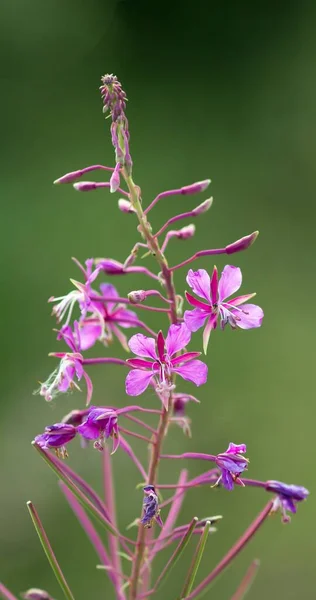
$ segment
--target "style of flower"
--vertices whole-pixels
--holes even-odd
[[[244,444],[235,445],[234,443],[230,443],[227,449],[224,453],[217,455],[215,461],[217,465],[221,470],[221,474],[214,486],[215,487],[221,482],[226,489],[230,491],[234,488],[234,482],[240,485],[244,485],[240,478],[241,473],[248,468],[248,464],[249,460],[241,455],[246,452],[246,445]]]
[[[199,329],[206,323],[203,335],[203,344],[204,352],[206,353],[210,335],[212,330],[216,328],[218,320],[220,318],[220,325],[223,330],[227,323],[233,328],[249,329],[260,327],[264,314],[262,310],[259,306],[246,302],[256,295],[250,294],[236,297],[230,300],[226,300],[240,288],[242,281],[242,274],[240,268],[230,265],[226,265],[223,270],[219,281],[217,269],[215,266],[211,279],[206,270],[202,269],[195,271],[190,269],[187,276],[187,282],[196,295],[207,302],[201,302],[186,291],[186,297],[188,301],[196,309],[184,312],[184,320],[190,331],[194,332]]]
[[[201,354],[197,352],[186,352],[178,356],[176,355],[187,346],[192,335],[184,323],[179,325],[171,325],[165,339],[161,331],[158,333],[157,340],[147,337],[142,334],[136,334],[130,339],[128,344],[131,351],[138,356],[134,359],[128,359],[127,363],[133,368],[128,374],[126,380],[126,394],[133,396],[137,396],[144,392],[150,383],[154,382],[156,390],[160,395],[165,408],[168,409],[168,403],[171,392],[174,388],[173,375],[178,374],[184,379],[192,382],[199,386],[205,383],[207,379],[207,366],[201,361],[195,359]]]
[[[266,481],[266,490],[277,494],[276,498],[275,498],[271,512],[281,511],[283,524],[289,522],[291,519],[287,512],[288,511],[294,514],[297,512],[296,504],[306,499],[310,492],[304,487],[291,484],[287,484],[274,480]]]
[[[143,506],[143,513],[141,521],[145,528],[151,528],[155,520],[162,528],[163,524],[160,516],[160,512],[158,504],[158,497],[156,493],[154,485],[148,485],[143,488],[144,493]]]
[[[78,426],[77,430],[80,435],[87,440],[95,440],[94,445],[95,448],[102,451],[104,449],[105,441],[111,437],[113,441],[113,443],[111,455],[116,451],[119,445],[119,437],[117,413],[111,408],[91,406],[82,423]]]
[[[73,440],[76,435],[77,431],[73,425],[62,423],[58,423],[45,427],[44,433],[36,436],[34,442],[39,446],[44,449],[49,449],[53,448],[57,456],[64,459],[68,456],[68,453],[65,446],[71,441]]]
[[[78,352],[69,353],[65,352],[58,352],[54,353],[50,353],[50,355],[61,359],[59,366],[40,387],[35,393],[38,393],[45,398],[46,401],[52,401],[59,393],[63,393],[74,389],[81,390],[78,384],[75,380],[75,376],[79,382],[83,376],[84,380],[85,378],[87,390],[86,404],[89,405],[92,396],[93,386],[91,379],[85,371],[83,367],[83,356]]]

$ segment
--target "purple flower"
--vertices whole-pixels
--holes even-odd
[[[117,413],[112,409],[104,407],[100,407],[92,406],[89,410],[82,423],[77,429],[79,434],[88,440],[95,440],[94,447],[99,450],[103,451],[105,440],[111,437],[113,441],[112,454],[116,451],[119,445],[119,437]]]
[[[232,490],[234,486],[234,481],[240,485],[244,485],[243,484],[239,477],[242,472],[248,468],[248,459],[241,455],[246,452],[246,444],[235,445],[234,443],[230,443],[227,450],[223,453],[216,456],[216,465],[220,468],[221,474],[214,486],[216,486],[221,481],[224,487],[229,490]]]
[[[127,363],[133,368],[126,377],[126,394],[133,396],[137,396],[144,392],[151,381],[155,382],[157,392],[161,394],[163,402],[167,410],[170,393],[174,388],[173,374],[178,374],[184,379],[192,382],[199,386],[207,381],[207,367],[201,360],[194,360],[201,354],[197,352],[187,352],[179,356],[176,355],[188,345],[192,335],[184,323],[179,325],[171,325],[166,338],[159,332],[156,340],[140,334],[133,335],[129,342],[129,348],[138,357],[134,359],[128,359]]]
[[[158,505],[158,497],[156,493],[154,485],[146,485],[143,489],[145,495],[143,501],[143,515],[141,521],[145,528],[151,528],[155,520],[162,528],[163,524],[160,515],[160,511]]]
[[[93,389],[92,381],[83,368],[83,358],[81,354],[77,352],[69,353],[50,353],[50,355],[61,359],[59,367],[50,375],[46,382],[42,383],[38,393],[45,398],[46,401],[51,401],[60,393],[66,392],[70,390],[77,389],[81,391],[79,386],[74,379],[76,377],[79,382],[83,376],[85,380],[87,388],[87,395],[86,404],[88,405],[91,400]]]
[[[277,494],[277,497],[275,498],[273,507],[271,512],[281,511],[282,515],[282,521],[285,523],[290,521],[290,517],[286,511],[288,511],[294,514],[297,512],[296,503],[305,500],[309,494],[309,492],[306,488],[292,484],[287,484],[277,481],[271,480],[266,482],[266,490]]]
[[[44,433],[36,436],[34,442],[39,446],[44,449],[54,448],[57,456],[61,458],[66,458],[68,455],[65,445],[69,443],[75,437],[77,432],[76,428],[72,425],[63,423],[58,423],[45,427]]]
[[[184,320],[190,331],[195,332],[207,322],[203,335],[203,342],[204,352],[206,353],[211,330],[216,328],[218,319],[220,319],[220,325],[223,330],[227,322],[234,330],[237,326],[242,329],[247,329],[260,327],[264,316],[261,308],[253,304],[244,304],[256,294],[250,294],[236,297],[230,300],[226,299],[233,294],[240,288],[242,281],[242,276],[240,268],[229,265],[225,265],[219,282],[217,269],[215,266],[211,279],[209,275],[203,268],[196,271],[190,269],[187,276],[187,282],[196,295],[207,301],[205,302],[196,299],[191,294],[186,292],[186,297],[188,301],[196,309],[184,312]]]

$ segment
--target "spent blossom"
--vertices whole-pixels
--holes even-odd
[[[88,440],[95,440],[94,447],[99,450],[103,450],[104,448],[105,441],[111,437],[113,441],[112,454],[114,454],[119,445],[119,437],[117,413],[111,408],[91,406],[82,422],[78,427],[78,433],[84,438]]]
[[[129,347],[132,352],[137,355],[137,358],[127,360],[128,365],[133,367],[126,377],[126,394],[133,396],[137,396],[143,393],[151,382],[154,382],[156,391],[160,394],[166,409],[168,408],[168,402],[170,394],[174,389],[173,374],[178,374],[185,380],[190,381],[199,386],[205,383],[207,379],[207,366],[201,361],[195,359],[201,354],[197,352],[188,352],[178,355],[190,342],[191,334],[185,324],[171,325],[165,339],[163,333],[159,332],[156,340],[140,334],[133,335],[129,342]]]
[[[227,450],[223,453],[217,455],[215,462],[222,472],[215,485],[216,486],[221,482],[226,489],[232,490],[234,486],[234,482],[240,485],[244,485],[240,479],[241,473],[248,468],[248,459],[242,456],[246,451],[246,444],[241,444],[237,445],[233,443],[229,443]]]
[[[40,388],[36,392],[45,398],[46,401],[52,401],[58,394],[74,390],[74,389],[81,390],[75,378],[79,381],[83,378],[85,379],[87,389],[86,404],[88,405],[91,400],[93,389],[93,385],[91,379],[85,371],[83,365],[83,355],[77,352],[70,353],[66,352],[58,352],[56,353],[50,353],[50,355],[61,359],[60,362],[59,367],[53,371],[46,381],[41,384]]]
[[[148,485],[143,488],[144,493],[143,506],[143,513],[141,521],[145,528],[151,528],[155,520],[162,528],[163,524],[160,516],[160,512],[158,504],[158,497],[156,493],[155,487],[152,485]]]
[[[35,437],[34,442],[43,449],[54,449],[58,457],[65,458],[68,456],[66,446],[69,442],[73,440],[77,433],[76,429],[73,425],[69,424],[61,423],[57,423],[53,425],[46,426],[44,433],[40,434]]]
[[[306,499],[310,492],[304,487],[291,484],[285,484],[285,483],[273,480],[266,481],[266,490],[277,494],[277,495],[274,501],[273,507],[271,512],[281,511],[282,515],[282,520],[285,524],[290,521],[290,517],[287,513],[287,511],[295,514],[297,510],[296,504]]]
[[[263,311],[259,306],[247,303],[255,294],[250,294],[236,297],[229,300],[227,299],[240,288],[242,281],[242,276],[240,268],[226,264],[219,280],[217,269],[215,266],[211,279],[206,270],[202,269],[195,271],[190,269],[187,276],[187,282],[196,295],[203,299],[205,302],[198,300],[186,291],[186,297],[188,301],[195,309],[191,311],[186,311],[184,315],[185,322],[190,331],[194,332],[199,329],[206,323],[203,335],[203,342],[204,352],[206,352],[211,331],[216,328],[218,320],[220,318],[220,325],[223,330],[227,323],[234,329],[238,327],[242,329],[248,329],[260,327],[263,319]]]

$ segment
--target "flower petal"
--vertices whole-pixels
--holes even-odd
[[[264,315],[263,310],[259,306],[250,304],[243,305],[241,310],[236,309],[232,309],[231,311],[237,319],[236,324],[239,328],[244,329],[256,328],[261,326]]]
[[[184,316],[184,321],[186,325],[191,332],[195,332],[203,326],[206,319],[209,315],[210,314],[205,311],[198,308],[195,309],[191,311],[185,311]]]
[[[194,360],[189,363],[187,363],[177,368],[173,369],[174,372],[179,374],[182,378],[188,381],[195,383],[195,385],[199,386],[207,382],[207,378],[208,372],[208,368],[206,364],[199,360]]]
[[[230,265],[226,265],[223,270],[219,281],[218,288],[219,302],[221,302],[234,293],[240,288],[242,281],[242,276],[240,268]]]
[[[222,469],[222,483],[225,488],[230,491],[233,490],[234,486],[233,479],[231,474],[228,470],[224,469]]]
[[[188,352],[184,354],[183,354],[172,359],[171,362],[172,365],[175,366],[178,364],[182,364],[188,362],[189,362],[198,357],[201,355],[201,352]]]
[[[153,372],[144,370],[134,369],[129,372],[126,378],[126,394],[133,396],[137,396],[143,393],[147,388],[154,374]]]
[[[106,308],[108,312],[111,312],[116,303],[116,299],[120,296],[119,295],[116,289],[112,284],[108,283],[100,283],[100,288],[102,296],[109,298],[113,298],[113,302],[106,302]]]
[[[142,334],[137,334],[132,336],[128,343],[130,349],[135,355],[143,357],[157,359],[155,339],[154,338],[150,338]]]
[[[216,266],[214,266],[210,284],[211,293],[211,297],[212,303],[213,304],[217,303],[218,291],[218,271]]]
[[[170,356],[183,349],[190,342],[191,338],[191,333],[185,323],[179,324],[174,324],[169,327],[169,330],[165,341],[165,345],[167,353]]]
[[[118,310],[115,314],[115,320],[119,320],[119,325],[124,328],[128,328],[137,326],[139,321],[138,317],[136,313],[132,311],[124,309],[120,309],[122,310]],[[135,324],[130,322],[131,320],[135,320]],[[125,317],[128,321],[129,322],[124,322]]]
[[[202,269],[195,271],[190,269],[187,276],[186,280],[188,284],[197,296],[206,299],[210,304],[211,302],[210,278],[206,270]]]
[[[186,291],[185,294],[187,301],[193,306],[197,308],[203,309],[207,311],[211,311],[212,309],[211,305],[207,304],[206,303],[199,300]]]
[[[210,336],[212,330],[216,328],[217,320],[217,315],[213,314],[208,320],[205,327],[203,334],[203,350],[205,355],[207,354],[207,350]]]
[[[226,451],[225,450],[225,454],[233,454],[233,455],[246,453],[247,449],[246,444],[235,444],[231,442],[230,442],[228,447]]]
[[[126,361],[130,366],[138,368],[152,369],[154,364],[156,364],[149,361],[147,361],[140,358],[134,358],[130,359],[126,359],[128,360]]]
[[[100,323],[94,323],[96,322],[90,324],[88,320],[84,321],[79,325],[80,337],[80,350],[86,350],[92,347],[102,334],[102,327]]]

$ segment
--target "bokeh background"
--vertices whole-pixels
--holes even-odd
[[[47,297],[66,293],[70,288],[69,278],[80,276],[70,256],[83,260],[92,256],[111,256],[123,261],[136,240],[134,218],[118,212],[116,199],[105,190],[86,195],[77,193],[69,186],[52,187],[52,180],[66,172],[94,163],[113,164],[113,154],[98,91],[100,74],[115,72],[127,91],[135,181],[141,185],[145,203],[160,191],[210,177],[214,206],[199,222],[194,240],[170,243],[169,256],[173,264],[199,249],[226,244],[258,228],[261,236],[251,250],[233,257],[232,263],[243,268],[245,292],[258,291],[257,301],[265,310],[264,326],[257,331],[215,333],[207,356],[210,372],[208,385],[199,390],[200,406],[190,406],[189,413],[193,421],[193,440],[188,440],[174,427],[165,446],[174,453],[193,449],[203,452],[220,452],[231,442],[247,442],[251,477],[278,479],[313,489],[315,481],[314,463],[315,411],[315,238],[314,167],[315,145],[315,4],[307,2],[236,3],[129,0],[119,1],[4,0],[1,9],[1,168],[1,278],[2,282],[1,411],[0,578],[16,594],[32,585],[46,589],[56,598],[62,598],[27,513],[25,502],[31,498],[38,509],[76,599],[113,598],[105,573],[97,571],[94,551],[62,496],[55,478],[30,446],[31,439],[49,423],[59,421],[67,411],[84,405],[84,393],[60,397],[51,405],[32,393],[39,380],[44,380],[56,365],[47,353],[58,349]],[[315,583],[313,520],[313,495],[298,510],[290,525],[283,526],[278,515],[270,520],[207,597],[229,599],[251,560],[258,556],[263,564],[249,598],[313,598]],[[224,514],[217,533],[210,540],[200,573],[205,576],[266,502],[267,496],[259,490],[214,491],[206,487],[189,493],[179,522],[196,515]],[[139,515],[142,493],[134,488],[140,477],[120,450],[114,457],[119,522],[122,529]],[[90,368],[95,385],[94,403],[125,404],[123,372],[119,368]],[[69,463],[101,491],[101,457],[91,449],[83,451],[73,443]],[[162,202],[152,215],[156,227],[177,212],[191,208],[207,197],[207,193],[198,197],[171,198]],[[158,598],[175,599],[189,561],[189,552]],[[143,279],[133,276],[115,280],[122,294],[147,285]],[[161,468],[161,481],[172,482],[181,464]],[[206,467],[192,462],[187,463],[192,477]],[[178,291],[185,289],[185,271],[177,273]],[[197,266],[212,269],[213,261],[205,258]],[[155,401],[149,393],[140,400],[153,407]],[[218,257],[217,266],[223,268],[226,258]],[[193,344],[198,348],[202,341],[197,333]],[[111,352],[123,356],[118,345]],[[162,325],[151,316],[150,325]],[[156,575],[163,564],[157,560]],[[136,443],[136,452],[146,452]]]

